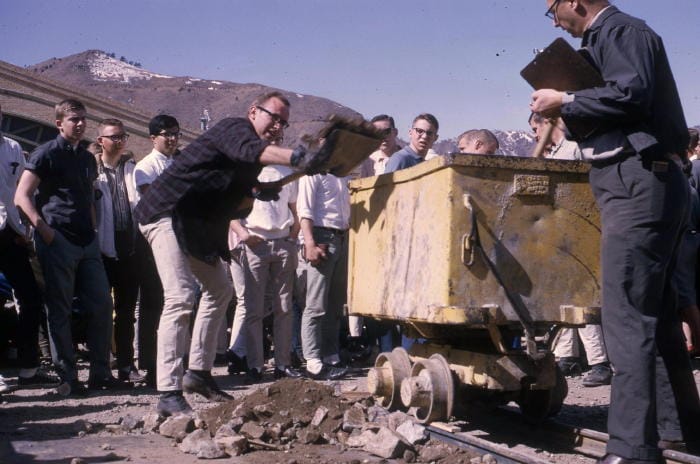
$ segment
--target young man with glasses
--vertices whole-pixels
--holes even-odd
[[[131,212],[139,200],[133,177],[135,163],[132,156],[124,154],[128,137],[122,122],[116,119],[105,119],[99,124],[97,142],[102,147],[98,163],[98,178],[96,184],[101,194],[97,204],[97,213],[98,235],[105,268],[114,299],[114,309],[115,313],[114,326],[115,352],[119,380],[135,383],[143,382],[145,378],[134,366],[135,309],[139,290],[139,276],[142,269],[140,258],[136,252],[137,229]]]
[[[136,238],[136,254],[141,257],[141,266],[139,289],[139,322],[138,329],[139,369],[146,371],[145,383],[149,386],[155,387],[156,381],[157,331],[163,306],[163,290],[151,249],[140,231]],[[180,131],[179,123],[176,118],[170,115],[161,114],[152,118],[149,122],[149,134],[153,144],[153,150],[137,163],[134,172],[134,180],[136,188],[139,194],[143,194],[148,188],[172,162],[173,158],[178,154]]]
[[[151,246],[164,290],[165,302],[158,331],[157,387],[161,394],[157,409],[160,414],[169,415],[192,411],[182,392],[198,393],[211,400],[224,401],[231,397],[219,389],[210,373],[216,354],[217,336],[234,291],[222,259],[229,260],[228,229],[231,220],[245,217],[251,211],[242,206],[251,195],[262,200],[276,199],[278,190],[260,190],[257,178],[264,164],[287,165],[307,173],[316,173],[331,153],[324,151],[309,153],[301,146],[293,150],[274,145],[289,120],[289,101],[278,91],[258,97],[250,106],[246,118],[227,118],[220,121],[182,151],[144,193],[134,212],[142,232]],[[189,326],[196,290],[190,277],[193,273],[200,285],[202,295],[196,315],[190,345]],[[184,357],[189,350],[189,369],[184,373]]]
[[[386,164],[385,172],[387,173],[411,167],[423,161],[428,152],[437,139],[438,135],[439,123],[434,115],[427,113],[423,113],[414,118],[409,134],[410,142],[408,146],[394,153]]]
[[[568,128],[568,136],[579,143],[583,158],[591,162],[590,181],[601,214],[602,326],[609,359],[614,369],[608,418],[609,439],[604,464],[657,463],[661,457],[660,448],[684,439],[689,450],[696,451],[699,444],[700,403],[678,318],[675,290],[672,283],[679,240],[687,218],[688,186],[678,162],[685,155],[688,139],[687,127],[675,82],[661,38],[642,21],[624,14],[605,0],[547,0],[547,14],[556,26],[582,39],[582,46],[605,81],[603,86],[568,92],[546,89],[537,90],[532,94],[531,110],[550,118],[561,117]],[[583,121],[597,123],[593,130],[580,133],[573,129]]]
[[[15,203],[35,230],[34,238],[45,281],[45,299],[48,312],[48,328],[54,362],[62,382],[58,389],[59,394],[84,396],[87,392],[84,386],[79,382],[71,326],[73,295],[78,296],[88,314],[88,347],[90,351],[90,371],[88,387],[92,389],[110,389],[122,386],[111,374],[109,357],[112,332],[112,300],[95,230],[95,192],[94,185],[97,175],[96,159],[81,144],[86,129],[86,109],[80,101],[68,98],[55,106],[56,125],[60,132],[56,139],[39,146],[30,156],[17,188]]]

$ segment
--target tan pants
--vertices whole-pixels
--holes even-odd
[[[183,358],[189,349],[189,368],[196,370],[211,370],[216,354],[217,337],[233,292],[224,264],[220,259],[214,266],[186,255],[181,251],[172,228],[172,221],[170,217],[165,217],[139,228],[151,247],[163,288],[164,294],[164,305],[158,328],[157,343],[157,387],[159,391],[173,391],[182,389],[182,377],[184,373]],[[194,307],[197,284],[201,287],[202,294],[196,315],[191,337],[189,332],[190,322]]]
[[[599,325],[590,324],[580,328],[561,328],[553,344],[553,352],[557,358],[568,357],[579,357],[579,352],[578,341],[577,334],[580,338],[585,350],[588,364],[593,365],[608,361],[601,326]]]

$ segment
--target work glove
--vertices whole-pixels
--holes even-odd
[[[306,175],[311,175],[328,172],[328,168],[327,163],[331,156],[337,140],[337,131],[332,131],[322,142],[321,146],[317,152],[309,152],[301,145],[295,148],[290,159],[290,165],[298,171],[303,171]]]

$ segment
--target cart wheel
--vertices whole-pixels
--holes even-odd
[[[558,366],[555,368],[556,382],[553,388],[546,390],[532,390],[525,388],[521,391],[520,399],[517,401],[524,416],[528,421],[535,424],[539,424],[547,418],[558,414],[568,393],[568,386],[565,378]]]
[[[410,375],[411,371],[411,364],[408,354],[405,349],[398,347],[391,352],[379,354],[375,362],[375,367],[371,368],[368,373],[367,380],[368,390],[376,399],[381,406],[391,410],[396,410],[403,406],[400,399],[400,390],[402,381]]]
[[[433,354],[430,358],[418,361],[412,366],[411,377],[405,378],[401,385],[401,398],[404,405],[408,407],[417,420],[422,423],[429,423],[433,421],[446,420],[452,415],[454,407],[455,386],[453,376],[446,359],[441,354]]]

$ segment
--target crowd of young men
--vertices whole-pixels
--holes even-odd
[[[111,388],[138,378],[129,341],[133,342],[133,283],[121,279],[138,244],[137,226],[150,246],[165,295],[157,332],[155,379],[161,395],[157,410],[165,415],[190,411],[182,392],[196,392],[214,401],[229,398],[212,379],[216,339],[234,290],[223,260],[234,250],[236,290],[245,310],[239,313],[238,328],[243,333],[252,381],[261,372],[260,320],[268,305],[272,308],[280,338],[276,343],[276,376],[296,376],[284,340],[290,329],[290,280],[296,234],[301,229],[303,265],[306,281],[301,322],[301,338],[307,377],[332,380],[345,374],[338,351],[349,214],[347,179],[319,174],[328,153],[278,147],[289,119],[290,104],[282,94],[271,93],[254,100],[245,117],[224,119],[177,154],[178,125],[162,121],[150,127],[155,149],[143,162],[143,171],[120,155],[127,136],[118,120],[107,120],[101,125],[98,140],[104,154],[100,164],[80,144],[86,129],[85,109],[79,101],[67,100],[56,106],[57,139],[37,148],[24,167],[13,202],[34,230],[35,245],[46,283],[44,291],[53,358],[63,394],[85,394],[77,375],[70,320],[75,295],[89,315],[90,388]],[[605,0],[546,0],[548,18],[575,37],[580,37],[605,86],[569,92],[541,88],[532,94],[531,111],[560,122],[579,150],[565,156],[591,161],[590,181],[601,213],[602,241],[603,336],[614,371],[608,424],[609,440],[604,464],[657,462],[662,447],[683,440],[691,451],[699,448],[700,402],[685,347],[672,282],[680,237],[687,221],[688,184],[677,162],[688,146],[688,131],[662,40],[644,22],[624,14]],[[383,115],[372,122],[388,131],[385,145],[370,158],[374,173],[403,170],[424,161],[438,135],[439,123],[433,115],[423,112],[412,121],[408,146],[392,154],[396,131],[392,119]],[[24,270],[24,277],[15,277],[21,317],[26,317],[27,344],[34,342],[40,303],[20,285],[35,285]],[[23,230],[13,212],[4,215],[0,246],[17,253],[22,263]],[[293,190],[261,190],[259,183],[284,176],[285,170],[263,169],[263,165],[287,166],[308,173]],[[487,132],[473,131],[460,135],[460,148],[475,153],[493,153],[498,147]],[[20,383],[52,381],[38,372],[35,347],[23,347]],[[115,297],[118,378],[114,378],[108,365],[112,327],[111,286]],[[16,160],[16,148],[6,138],[0,142],[0,154]],[[2,174],[11,179],[21,171],[21,160],[8,171],[4,161]],[[575,131],[581,122],[596,124],[592,131]],[[99,217],[94,190],[96,180],[101,193]],[[237,243],[229,243],[229,229],[236,233]],[[555,150],[568,150],[563,137]],[[257,204],[246,205],[249,196],[255,196]],[[128,186],[133,174],[137,190]],[[202,296],[193,316],[198,291]]]

